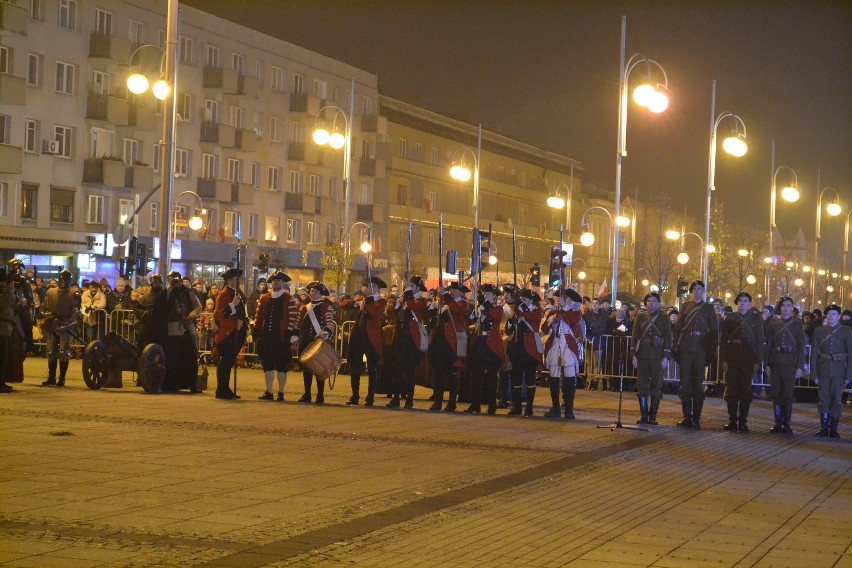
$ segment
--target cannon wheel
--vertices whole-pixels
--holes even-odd
[[[147,393],[153,394],[159,392],[164,382],[165,368],[165,357],[163,349],[160,345],[152,343],[145,346],[139,359],[137,373],[139,383]]]
[[[109,354],[107,350],[106,345],[103,341],[96,340],[89,343],[85,349],[82,361],[82,371],[84,382],[90,389],[97,390],[102,388],[108,382],[108,372]]]

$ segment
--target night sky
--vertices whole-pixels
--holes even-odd
[[[638,186],[640,199],[658,188],[671,194],[676,208],[703,219],[705,209],[710,123],[711,81],[717,80],[717,113],[730,110],[745,120],[750,150],[744,158],[734,159],[720,151],[717,158],[716,197],[724,202],[731,218],[768,231],[772,139],[776,139],[776,166],[789,165],[797,173],[802,197],[795,205],[779,202],[777,223],[787,238],[800,226],[809,238],[814,234],[818,187],[832,186],[840,193],[845,212],[837,219],[823,215],[821,250],[840,254],[844,221],[852,200],[852,2],[691,1],[687,2],[543,1],[372,2],[253,0],[183,0],[188,4],[377,74],[381,93],[459,119],[584,162],[585,182],[614,188],[621,15],[627,15],[627,57],[639,52],[660,62],[667,72],[672,102],[664,115],[653,115],[631,103],[628,112],[627,156],[624,161],[623,194],[632,195]],[[719,130],[721,141],[732,122],[723,122]],[[641,77],[641,68],[631,74],[631,86]]]

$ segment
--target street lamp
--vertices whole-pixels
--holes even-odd
[[[852,217],[852,208],[850,208],[845,221],[842,264],[840,288],[841,288],[841,301],[845,303],[848,299],[845,295],[846,289],[846,282],[850,282],[850,277],[847,271],[847,258],[849,249],[850,217]]]
[[[665,69],[656,61],[648,58],[641,54],[634,54],[626,61],[626,40],[627,18],[622,16],[619,79],[620,96],[618,112],[618,129],[615,186],[615,218],[620,217],[622,172],[622,162],[626,152],[627,115],[628,105],[628,89],[630,75],[637,65],[644,64],[645,78],[645,84],[639,86],[634,92],[634,101],[638,104],[647,108],[652,113],[662,113],[668,107],[668,84]],[[612,258],[613,267],[612,278],[612,296],[614,305],[617,298],[619,258],[618,253],[618,244],[616,240]],[[662,74],[664,83],[658,83],[654,86],[649,84],[652,67],[656,67]]]
[[[722,146],[724,151],[735,157],[743,157],[747,151],[746,130],[743,120],[737,115],[726,111],[716,116],[716,81],[712,80],[710,143],[709,150],[708,183],[705,235],[705,242],[710,242],[710,228],[712,195],[715,190],[715,179],[717,144],[717,135],[719,126],[723,120],[730,118],[734,120],[734,128],[730,136],[724,140]],[[703,262],[704,266],[702,273],[705,286],[709,287],[709,254],[705,249]],[[739,131],[742,126],[742,132]]]
[[[546,202],[549,207],[556,209],[566,208],[565,230],[567,231],[566,239],[570,242],[571,226],[571,207],[573,199],[573,161],[571,167],[571,172],[570,185],[560,180],[549,194]],[[565,191],[565,198],[561,197],[560,190],[564,187]],[[545,183],[547,186],[547,179],[545,178]]]
[[[455,180],[465,183],[473,179],[474,238],[472,254],[472,268],[474,267],[480,273],[480,257],[481,253],[480,246],[475,236],[479,234],[479,188],[481,153],[482,128],[480,123],[478,130],[477,148],[476,152],[466,147],[459,148],[452,153],[451,160],[450,176]],[[469,166],[472,161],[472,170]]]
[[[816,228],[814,246],[814,264],[818,264],[818,257],[819,243],[821,236],[821,223],[822,201],[823,194],[827,191],[833,192],[835,196],[835,200],[828,204],[826,208],[827,212],[830,216],[838,216],[842,209],[839,203],[840,198],[837,190],[832,187],[827,186],[820,191],[818,197],[818,204],[816,212]],[[813,304],[815,297],[815,286],[811,285],[811,304]]]
[[[351,119],[351,108],[349,114],[340,107],[333,105],[325,105],[316,113],[314,129],[312,136],[313,142],[319,146],[328,146],[335,150],[343,149],[343,172],[344,224],[341,232],[345,235],[349,235],[349,224],[351,189],[351,150],[352,140]],[[335,111],[330,121],[324,117],[324,111]],[[354,79],[353,77],[351,98],[354,99]],[[338,118],[342,124],[342,133],[338,122]],[[350,107],[354,104],[350,100]]]
[[[685,241],[686,236],[693,236],[697,238],[701,246],[702,255],[699,258],[699,270],[701,274],[705,273],[707,258],[707,253],[712,248],[714,253],[716,248],[711,245],[705,246],[705,242],[700,235],[694,232],[685,232],[685,227],[681,223],[681,232],[671,228],[665,232],[665,236],[670,240],[680,240],[680,252],[676,258],[679,264],[684,265],[688,263],[690,258],[684,249]]]
[[[178,203],[183,196],[188,195],[192,195],[196,200],[198,207],[195,207],[193,214],[189,218],[187,223],[189,228],[194,231],[200,230],[203,226],[203,220],[200,215],[206,214],[201,198],[198,194],[192,191],[184,191],[175,198],[172,208],[173,216],[172,229],[173,227],[172,242],[177,241],[177,223]]]
[[[617,217],[614,219],[611,213],[603,207],[597,206],[593,206],[585,211],[582,217],[582,223],[583,231],[580,237],[580,243],[584,246],[589,247],[593,245],[596,239],[590,228],[589,217],[592,212],[598,211],[604,213],[609,220],[610,226],[608,248],[608,259],[613,263],[616,256],[617,246],[617,241],[613,238],[619,230],[619,226],[623,227],[626,225],[618,225],[616,221]],[[617,298],[614,293],[611,300],[614,306]],[[620,219],[626,219],[629,226],[629,220],[623,217]]]
[[[767,280],[767,300],[771,301],[771,289],[773,277],[773,267],[774,263],[773,252],[773,247],[774,231],[776,227],[776,211],[778,174],[784,169],[789,172],[792,183],[784,186],[781,192],[782,199],[791,203],[796,202],[799,198],[799,191],[797,187],[798,183],[796,173],[792,168],[782,165],[775,168],[774,164],[775,156],[775,142],[773,139],[772,144],[772,161],[773,173],[771,186],[770,205],[769,249],[769,277]]]

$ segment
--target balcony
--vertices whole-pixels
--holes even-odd
[[[284,211],[294,211],[314,214],[316,211],[316,203],[317,197],[313,195],[290,193],[289,192],[285,194],[285,198]]]
[[[5,73],[0,73],[0,105],[24,105],[26,102],[26,79]],[[4,5],[1,1],[0,6]]]
[[[256,77],[245,75],[240,75],[237,94],[246,97],[257,98],[259,94],[259,82]]]
[[[306,144],[303,142],[290,142],[288,145],[288,160],[296,162],[304,162],[306,158]]]
[[[385,162],[382,160],[363,158],[359,162],[359,175],[369,177],[384,178],[385,174]]]
[[[232,195],[232,183],[230,180],[197,178],[197,192],[200,197],[204,199],[213,199],[222,202],[230,202]]]
[[[317,206],[315,210],[317,214],[320,214],[324,216],[329,216],[333,215],[339,204],[337,200],[327,197],[321,197],[317,199]]]
[[[23,152],[21,147],[13,146],[5,144],[0,144],[0,173],[9,174],[22,174],[22,158]]]
[[[222,147],[229,148],[237,148],[237,132],[235,127],[224,124],[220,124],[210,121],[205,121],[201,126],[200,143],[209,143],[216,144]]]
[[[129,39],[112,34],[105,34],[98,32],[91,32],[90,37],[89,58],[95,58],[106,59],[119,62],[123,64],[128,61],[132,52]]]
[[[320,99],[303,93],[292,93],[290,97],[290,112],[299,113],[305,113],[311,115],[317,115],[321,107]]]
[[[226,93],[239,94],[240,76],[235,70],[221,68],[205,67],[203,71],[202,87],[208,89],[219,89]]]
[[[84,159],[83,183],[91,183],[120,188],[129,187],[133,186],[133,169],[127,167],[123,161],[105,158]]]
[[[235,148],[248,152],[253,152],[256,150],[257,142],[257,137],[253,130],[240,129],[242,130],[236,130],[235,135]]]
[[[155,131],[161,131],[162,127],[162,119],[158,116],[155,108],[139,103],[130,103],[128,111],[128,126],[135,126],[138,130]]]
[[[129,109],[130,105],[128,100],[109,95],[90,93],[87,98],[87,111],[86,118],[90,120],[100,120],[108,122],[117,126],[125,126],[129,124]]]
[[[29,18],[28,10],[21,6],[6,2],[0,2],[0,29],[7,30],[19,34],[26,35]]]
[[[382,222],[384,214],[384,207],[380,205],[370,204],[357,204],[357,211],[356,220],[366,222]]]
[[[254,193],[252,185],[247,183],[231,183],[231,203],[238,203],[248,205],[254,205]]]
[[[135,165],[129,168],[132,174],[132,181],[131,185],[133,189],[140,191],[151,191],[154,186],[154,174],[153,169],[149,166]]]

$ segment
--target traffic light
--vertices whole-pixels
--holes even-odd
[[[562,258],[564,253],[560,247],[552,247],[550,254],[549,277],[549,287],[557,287],[561,285],[562,273]]]
[[[688,284],[686,280],[679,276],[677,282],[677,296],[680,297],[684,296],[688,294]]]
[[[448,250],[446,253],[446,266],[445,273],[455,274],[457,271],[457,264],[458,254],[456,250]]]
[[[258,256],[259,260],[258,271],[265,274],[269,270],[269,266],[270,256],[268,253],[262,253]]]
[[[482,271],[487,267],[490,254],[490,231],[479,231],[479,270]]]
[[[137,249],[137,237],[131,237],[129,245],[129,253],[127,257],[122,260],[121,271],[123,275],[131,275],[135,273],[137,264],[137,259],[136,255]]]
[[[536,264],[530,268],[530,272],[531,276],[530,280],[532,285],[538,287],[541,285],[541,268],[538,263],[534,263]]]
[[[139,275],[146,276],[149,272],[147,267],[148,257],[148,247],[146,243],[140,242],[137,241],[135,245],[135,263],[136,271]]]

